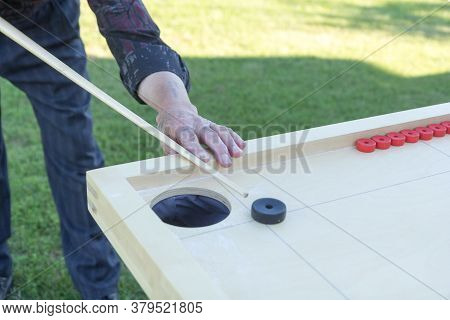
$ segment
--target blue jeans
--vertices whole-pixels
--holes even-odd
[[[117,291],[117,286],[120,270],[120,262],[115,252],[87,210],[85,171],[103,166],[103,157],[93,136],[90,108],[90,95],[85,91],[5,37],[0,34],[0,75],[25,92],[31,103],[40,128],[45,158],[46,168],[54,200],[59,214],[62,243],[66,263],[74,284],[84,299],[96,299]],[[31,17],[35,22],[54,35],[49,34],[25,19],[19,19],[13,23],[26,34],[82,75],[87,77],[86,62],[84,48],[79,36],[78,20],[79,16],[79,2],[72,0],[53,0],[43,6]],[[10,193],[8,183],[6,152],[0,126],[0,276],[12,274],[11,260],[6,243],[11,234],[10,219]],[[16,106],[1,106],[5,108]]]

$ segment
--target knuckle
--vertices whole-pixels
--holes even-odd
[[[185,140],[191,140],[195,139],[196,136],[192,129],[188,127],[180,127],[177,131],[177,132],[176,136],[180,139]]]
[[[205,130],[205,135],[208,139],[213,140],[213,143],[215,140],[216,142],[219,137],[217,133],[218,132],[213,131],[213,130],[209,128]]]
[[[188,143],[183,143],[184,148],[185,148],[190,151],[190,152],[195,153],[196,150],[198,149],[195,143],[186,142]]]
[[[202,126],[198,129],[199,135],[205,136],[211,131],[212,131],[210,127],[208,126]]]
[[[219,152],[223,153],[227,153],[228,152],[228,148],[227,147],[224,143],[219,143],[217,147]]]

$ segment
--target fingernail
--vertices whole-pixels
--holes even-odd
[[[210,159],[208,154],[204,153],[200,154],[200,159],[203,161],[208,162]]]
[[[222,164],[225,166],[230,166],[231,164],[231,160],[229,156],[225,154],[223,154],[220,159],[221,159]]]
[[[235,156],[240,156],[242,152],[242,151],[239,147],[235,146],[233,146],[233,152]]]

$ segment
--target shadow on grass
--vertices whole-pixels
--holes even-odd
[[[427,37],[441,38],[450,36],[450,6],[447,1],[436,1],[432,3],[426,3],[417,1],[401,2],[390,1],[382,4],[373,6],[361,4],[336,3],[332,11],[327,10],[327,13],[319,14],[322,17],[321,24],[334,27],[349,28],[359,30],[369,29],[372,30],[376,29],[389,31],[397,33],[403,31],[422,18],[428,15],[446,3],[447,5],[433,14],[408,32],[412,34],[420,34]],[[314,20],[314,24],[318,23]]]

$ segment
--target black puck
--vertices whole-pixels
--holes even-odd
[[[276,224],[281,222],[285,219],[286,215],[286,205],[281,201],[276,199],[270,198],[262,198],[254,201],[252,205],[251,213],[254,220],[264,224]]]

